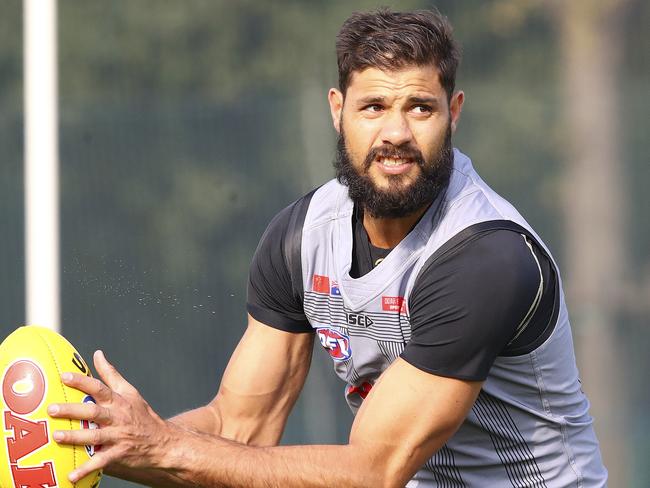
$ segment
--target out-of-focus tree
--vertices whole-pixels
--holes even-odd
[[[574,325],[578,355],[586,390],[592,400],[594,416],[612,486],[627,486],[631,459],[626,453],[628,441],[625,410],[628,396],[620,356],[623,345],[620,330],[622,304],[632,286],[626,286],[627,267],[626,190],[621,134],[620,94],[623,50],[623,23],[630,0],[609,0],[598,2],[586,0],[545,2],[534,0],[524,3],[512,0],[497,0],[490,5],[491,15],[506,31],[518,29],[529,17],[545,11],[558,33],[558,70],[562,96],[562,133],[557,139],[563,149],[559,154],[565,161],[561,177],[561,204],[564,216],[566,288]]]
[[[629,461],[625,410],[628,394],[621,358],[623,346],[620,332],[621,308],[627,270],[626,188],[621,137],[620,88],[621,61],[623,53],[623,20],[629,0],[575,0],[568,2],[558,1],[549,4],[559,33],[562,57],[562,76],[566,129],[565,151],[566,163],[564,186],[565,226],[568,269],[567,291],[573,306],[573,317],[579,339],[578,348],[586,390],[592,401],[592,409],[602,444],[603,456],[610,472],[610,485],[615,486],[628,486]]]
[[[21,112],[22,106],[22,15],[20,0],[8,0],[0,6],[0,106],[3,114]]]
[[[24,245],[23,204],[23,173],[22,169],[23,151],[23,126],[22,108],[23,104],[22,75],[22,2],[18,0],[8,0],[0,4],[0,312],[0,340],[4,339],[2,326],[7,323],[7,330],[24,320],[24,268],[23,249]]]

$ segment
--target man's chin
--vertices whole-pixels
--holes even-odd
[[[386,174],[374,175],[371,174],[369,178],[375,190],[376,191],[384,193],[399,193],[408,191],[412,187],[414,186],[417,180],[417,175],[411,174],[404,174],[390,175]]]

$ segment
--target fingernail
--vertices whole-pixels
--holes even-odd
[[[47,410],[50,415],[53,415],[58,413],[60,409],[58,405],[53,404],[49,406]]]
[[[72,471],[69,475],[69,480],[73,483],[75,483],[78,479],[78,475],[77,471]]]
[[[68,372],[60,374],[63,381],[69,381],[71,380],[73,376],[71,373]]]
[[[53,434],[53,439],[58,442],[62,440],[63,440],[64,436],[63,432],[59,431],[55,431]]]

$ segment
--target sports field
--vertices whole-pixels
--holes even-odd
[[[161,415],[169,416],[210,400],[245,325],[246,282],[250,260],[269,220],[284,206],[331,178],[336,138],[330,124],[326,94],[337,81],[333,39],[341,23],[351,12],[387,4],[397,9],[428,7],[428,2],[319,1],[313,2],[141,1],[59,0],[56,24],[60,251],[60,322],[63,333],[86,359],[100,347]],[[455,2],[434,2],[453,22],[464,53],[456,84],[466,92],[465,107],[454,144],[472,156],[486,182],[514,203],[540,234],[561,266],[583,386],[592,401],[596,429],[610,473],[610,486],[650,487],[650,424],[646,412],[650,404],[650,391],[645,384],[650,340],[650,216],[647,116],[650,109],[650,65],[647,53],[650,4],[641,0],[614,0],[602,11],[585,1],[559,11],[549,2],[499,0]],[[0,236],[0,337],[26,323],[25,100],[23,2],[6,0],[0,8]],[[305,390],[289,420],[283,444],[346,442],[352,419],[327,356],[318,346]],[[102,488],[133,486],[113,478],[104,478]]]

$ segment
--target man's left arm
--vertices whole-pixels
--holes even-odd
[[[432,375],[398,359],[384,372],[364,402],[354,421],[348,444],[268,447],[251,447],[215,437],[190,432],[160,418],[146,403],[133,387],[99,354],[95,358],[95,365],[105,384],[96,379],[75,374],[65,383],[93,395],[98,401],[98,407],[90,407],[86,417],[99,423],[103,428],[90,431],[64,431],[55,438],[65,444],[102,444],[109,448],[100,451],[89,461],[71,474],[71,479],[77,480],[96,469],[123,464],[131,470],[141,470],[147,473],[147,479],[157,479],[157,486],[246,487],[324,487],[339,486],[362,487],[402,487],[460,426],[476,398],[482,383]],[[70,417],[63,404],[56,416]]]

